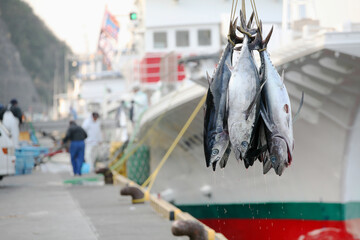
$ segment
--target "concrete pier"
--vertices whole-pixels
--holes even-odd
[[[63,184],[64,180],[73,179],[68,173],[43,173],[38,170],[29,175],[13,176],[4,178],[0,183],[0,225],[1,239],[35,239],[88,240],[99,239],[104,240],[123,239],[128,240],[155,239],[159,240],[180,239],[189,239],[185,237],[174,237],[171,232],[171,221],[163,218],[156,213],[148,203],[132,205],[130,197],[124,197],[119,195],[120,188],[116,186],[106,186],[98,182],[80,185],[71,185]]]

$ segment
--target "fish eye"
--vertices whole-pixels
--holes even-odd
[[[276,157],[275,156],[271,156],[270,158],[271,162],[275,163],[276,161]]]
[[[248,147],[248,142],[244,141],[241,143],[242,147],[246,147],[244,148]]]
[[[214,156],[218,154],[219,152],[219,150],[217,149],[213,149],[212,152],[213,157]]]

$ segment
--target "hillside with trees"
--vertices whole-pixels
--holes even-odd
[[[66,52],[72,52],[66,44],[58,39],[49,29],[40,18],[35,15],[31,7],[26,3],[19,0],[0,0],[0,19],[5,24],[6,29],[0,25],[3,32],[8,31],[7,38],[13,44],[17,50],[22,64],[30,76],[40,100],[44,105],[48,106],[52,103],[52,99],[54,86],[53,82],[55,71],[61,81],[63,80],[64,56]],[[64,84],[59,84],[58,88],[64,90]],[[5,47],[9,45],[0,46]]]

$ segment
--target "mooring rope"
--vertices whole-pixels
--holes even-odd
[[[153,185],[158,174],[162,167],[169,157],[177,145],[181,138],[187,130],[204,104],[205,103],[207,94],[205,94],[201,99],[200,101],[190,116],[177,136],[173,142],[160,162],[154,171],[142,185],[142,187],[144,187],[148,186],[147,190],[146,191],[148,195]]]

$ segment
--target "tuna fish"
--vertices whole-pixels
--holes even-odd
[[[257,47],[257,39],[250,41],[253,39],[252,35],[245,24],[245,20],[241,11],[240,12],[241,25],[240,30],[244,35],[243,44],[240,51],[236,52],[237,48],[234,49],[233,60],[233,64],[231,70],[231,76],[228,89],[228,101],[227,105],[229,134],[231,143],[237,160],[245,158],[248,151],[251,147],[251,142],[254,137],[254,133],[253,131],[256,126],[258,119],[260,107],[260,100],[259,95],[261,90],[259,74],[251,52],[253,50]]]
[[[233,44],[229,41],[220,59],[217,67],[212,78],[208,77],[209,81],[209,88],[207,93],[207,97],[205,105],[204,135],[204,149],[207,168],[211,165],[213,166],[213,170],[215,170],[217,162],[221,160],[221,166],[225,166],[230,152],[229,138],[227,128],[227,124],[225,115],[226,101],[226,94],[231,73],[228,67],[231,63],[231,57],[233,49]],[[237,37],[235,32],[236,20],[232,24],[231,22],[229,29],[229,38],[234,43],[239,43],[243,40]]]
[[[261,68],[260,73],[261,77],[266,83],[262,93],[263,103],[261,107],[261,115],[265,124],[265,133],[267,140],[270,162],[276,173],[281,176],[285,168],[291,164],[293,153],[294,145],[293,128],[293,124],[291,112],[291,106],[289,96],[284,83],[284,71],[281,78],[272,63],[269,55],[266,49],[269,40],[273,30],[272,28],[266,39],[261,42],[259,53],[261,61]],[[266,173],[269,169],[269,165],[267,167],[264,171]]]
[[[232,23],[230,23],[229,30],[228,43],[220,59],[217,67],[212,78],[208,77],[209,81],[209,88],[205,105],[204,139],[204,149],[207,167],[212,165],[214,172],[218,161],[221,168],[225,167],[231,151],[231,145],[229,139],[226,110],[228,86],[231,74],[229,67],[232,63],[232,57],[234,44],[237,45],[242,43],[244,40],[236,35],[236,25],[237,19]],[[247,25],[250,27],[254,16],[253,12]]]

